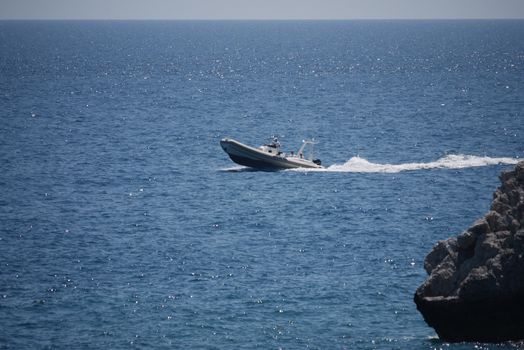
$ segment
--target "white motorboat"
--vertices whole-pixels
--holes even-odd
[[[270,142],[257,148],[246,145],[233,139],[225,138],[220,141],[220,144],[223,149],[234,162],[241,165],[258,169],[267,170],[274,170],[298,168],[322,168],[320,160],[313,157],[313,146],[315,142],[306,139],[296,154],[292,152],[286,154],[280,150],[281,145],[276,137],[273,137]],[[306,157],[304,153],[308,147],[308,156]]]

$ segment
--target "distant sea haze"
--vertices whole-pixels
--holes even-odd
[[[279,348],[422,349],[429,348],[470,349],[474,344],[442,344],[415,308],[412,295],[426,277],[422,261],[436,242],[460,233],[488,210],[494,189],[499,185],[498,175],[524,157],[523,88],[524,84],[524,21],[162,21],[0,21],[0,187],[0,348],[26,349],[45,348],[213,348],[228,349]],[[296,151],[304,138],[320,141],[314,148],[326,169],[318,171],[249,172],[232,162],[218,144],[226,136],[256,147],[277,134],[285,151]],[[512,344],[474,346],[512,350]]]

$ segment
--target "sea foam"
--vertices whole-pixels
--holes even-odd
[[[515,164],[519,162],[519,159],[506,157],[495,158],[484,156],[479,156],[458,154],[456,155],[447,155],[435,161],[422,163],[384,164],[370,162],[366,159],[357,156],[353,157],[343,164],[334,164],[326,168],[320,169],[300,169],[300,171],[344,172],[369,173],[397,173],[403,171],[408,171],[434,169],[458,169],[465,168],[486,166],[504,164]]]

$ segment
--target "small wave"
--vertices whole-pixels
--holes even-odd
[[[506,157],[496,158],[457,154],[459,155],[447,155],[433,162],[421,163],[387,164],[372,163],[363,158],[358,157],[353,157],[343,164],[335,164],[323,169],[307,169],[307,171],[338,172],[373,173],[397,173],[403,171],[408,171],[434,169],[457,169],[505,164],[515,164],[519,162],[519,159]]]

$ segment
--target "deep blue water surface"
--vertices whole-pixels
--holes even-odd
[[[411,298],[426,276],[422,260],[437,241],[459,233],[488,210],[499,172],[510,165],[388,172],[269,172],[237,171],[217,142],[226,135],[257,146],[272,134],[279,134],[286,148],[296,149],[304,137],[320,140],[317,151],[324,164],[343,164],[355,155],[375,164],[431,163],[448,154],[524,158],[524,21],[369,21],[356,22],[0,22],[0,349],[35,349],[214,348],[227,349],[436,349],[511,348],[511,345],[447,344],[440,342],[418,312]]]

